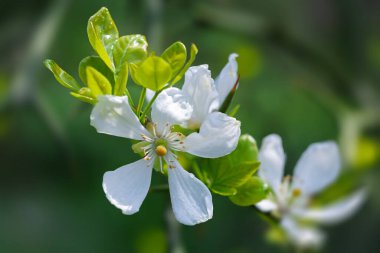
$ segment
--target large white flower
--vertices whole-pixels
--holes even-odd
[[[236,58],[238,54],[231,54],[229,57],[229,61],[215,80],[213,80],[207,65],[203,65],[191,67],[187,70],[183,87],[180,89],[172,87],[165,90],[159,94],[153,107],[155,110],[155,106],[161,110],[163,115],[168,119],[179,122],[180,120],[182,126],[186,128],[197,129],[216,111],[218,111],[223,104],[228,95],[237,83],[238,79]]]
[[[324,238],[322,231],[313,226],[307,226],[303,225],[302,221],[308,221],[323,225],[327,225],[336,223],[348,218],[356,212],[363,202],[365,198],[365,190],[360,190],[347,197],[332,204],[319,208],[314,208],[310,206],[310,200],[313,195],[320,192],[337,179],[341,166],[339,151],[335,142],[327,142],[315,143],[309,146],[307,150],[302,155],[295,168],[293,178],[287,177],[283,179],[285,160],[285,156],[282,145],[282,139],[277,135],[273,134],[264,138],[259,155],[259,159],[261,163],[259,170],[259,176],[269,185],[272,190],[272,194],[266,199],[260,202],[255,206],[264,212],[269,212],[281,219],[281,225],[286,232],[290,240],[300,247],[317,247],[323,242]]]
[[[172,132],[172,125],[180,124],[182,119],[186,114],[179,113],[177,119],[169,118],[163,112],[168,108],[155,105],[152,110],[152,124],[145,128],[133,112],[128,102],[128,98],[108,95],[98,97],[98,102],[91,113],[91,125],[95,127],[98,132],[141,141],[141,145],[145,152],[145,158],[121,167],[113,171],[105,172],[103,180],[103,187],[109,201],[125,214],[132,214],[137,212],[148,192],[150,184],[152,171],[155,161],[159,162],[162,171],[162,165],[165,161],[168,166],[169,190],[174,213],[178,221],[187,225],[194,225],[205,221],[211,218],[213,214],[212,196],[207,187],[192,174],[184,170],[176,158],[176,152],[181,151],[207,158],[213,158],[227,155],[235,149],[240,135],[240,122],[233,118],[221,113],[213,113],[202,123],[199,132],[195,132],[186,137],[180,133]]]

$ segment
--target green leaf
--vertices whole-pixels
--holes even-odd
[[[237,193],[234,195],[229,197],[232,202],[237,205],[242,206],[250,206],[255,204],[262,200],[267,196],[268,190],[267,184],[262,180],[258,177],[254,176],[249,179],[246,183],[237,188]]]
[[[171,83],[171,85],[172,85],[179,81],[183,76],[187,70],[191,65],[193,63],[198,52],[198,49],[195,44],[192,44],[191,46],[190,53],[190,57],[188,61],[178,74],[174,77]]]
[[[92,94],[96,97],[99,95],[108,94],[112,94],[112,88],[111,84],[105,76],[96,69],[90,66],[89,65],[86,69],[87,83],[88,86],[91,90]]]
[[[134,78],[138,84],[144,87],[152,90],[157,91],[163,88],[168,82],[171,78],[172,72],[170,65],[166,61],[159,57],[155,56],[149,56],[142,64],[138,66],[134,73]]]
[[[187,57],[186,48],[184,44],[180,42],[175,42],[169,47],[165,50],[161,56],[162,58],[168,62],[172,69],[172,71],[173,75],[177,74],[181,69],[184,65]]]
[[[113,92],[114,95],[119,96],[123,96],[126,89],[126,87],[128,79],[128,63],[126,63],[120,67],[115,75],[115,84]]]
[[[227,156],[215,159],[202,159],[199,168],[195,166],[194,170],[198,177],[215,193],[225,196],[230,196],[236,194],[239,187],[249,180],[259,167],[259,163],[257,160],[257,152],[258,152],[255,140],[249,135],[242,135],[239,140],[236,150]]]
[[[80,89],[78,93],[74,92],[69,93],[74,97],[80,100],[91,104],[95,104],[96,102],[96,97],[95,99],[91,91],[88,87],[84,87]]]
[[[118,38],[119,34],[116,26],[107,8],[102,7],[98,12],[91,16],[88,22],[87,31],[88,36],[90,43],[93,48],[108,67],[113,71],[115,70],[112,59],[112,51],[113,45]]]
[[[48,59],[46,59],[43,63],[53,74],[55,78],[59,83],[65,87],[74,91],[78,91],[80,88],[80,86],[74,78],[58,66],[55,61]]]
[[[147,56],[147,50],[148,44],[146,40],[145,36],[137,34],[135,35],[129,35],[121,37],[115,42],[112,53],[113,53],[113,58],[116,69],[116,73],[122,67],[123,67],[125,63],[134,63],[136,64],[142,62]]]
[[[103,75],[108,81],[112,86],[114,83],[114,75],[107,65],[102,61],[100,57],[96,56],[90,56],[85,58],[80,62],[78,70],[80,78],[81,79],[83,83],[88,84],[87,68],[91,67],[95,69]]]

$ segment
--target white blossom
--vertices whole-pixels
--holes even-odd
[[[212,79],[210,70],[208,69],[208,65],[203,65],[190,67],[185,74],[185,80],[182,89],[172,87],[165,90],[159,94],[156,100],[155,106],[160,109],[167,119],[171,119],[176,121],[181,120],[181,126],[192,129],[198,129],[207,118],[213,113],[219,110],[226,98],[238,81],[237,66],[236,58],[238,54],[231,54],[229,57],[229,61],[215,80]],[[152,94],[148,92],[148,97],[152,97]]]
[[[91,113],[91,125],[95,127],[97,132],[141,141],[141,145],[145,153],[144,158],[130,164],[121,167],[113,171],[105,172],[103,180],[103,187],[109,201],[125,214],[133,214],[139,211],[140,207],[148,192],[150,185],[152,169],[156,161],[160,164],[161,172],[163,168],[163,163],[167,164],[169,188],[173,211],[178,221],[187,225],[194,225],[212,218],[213,212],[212,197],[210,192],[206,186],[192,174],[186,171],[177,160],[176,152],[180,151],[207,158],[221,157],[230,153],[236,148],[240,133],[240,122],[233,118],[218,112],[210,113],[200,127],[199,132],[195,132],[186,137],[180,133],[172,132],[172,125],[181,124],[183,120],[189,117],[185,110],[180,111],[169,118],[164,111],[172,109],[168,106],[154,103],[151,116],[153,122],[148,127],[144,127],[132,110],[128,102],[128,97],[122,97],[107,95],[98,97],[98,102]],[[182,105],[186,110],[187,105]]]
[[[319,247],[323,242],[325,237],[324,234],[316,225],[330,225],[344,220],[353,215],[363,202],[366,194],[364,190],[360,190],[332,204],[322,207],[317,208],[310,205],[310,201],[312,196],[320,192],[336,180],[339,174],[341,166],[339,151],[336,143],[330,141],[312,144],[308,148],[302,155],[295,167],[293,178],[288,176],[283,178],[285,162],[285,157],[280,136],[273,134],[264,138],[259,155],[259,159],[261,163],[259,170],[259,175],[271,188],[272,192],[267,199],[263,200],[256,205],[258,209],[264,212],[270,212],[279,218],[282,227],[291,241],[299,247]]]

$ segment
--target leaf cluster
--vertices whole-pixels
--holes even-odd
[[[118,96],[122,96],[126,95],[130,97],[131,105],[134,105],[133,101],[128,92],[127,85],[129,76],[133,79],[134,83],[146,89],[150,89],[157,92],[171,86],[180,80],[193,62],[198,51],[195,45],[191,45],[189,58],[187,61],[187,50],[184,44],[180,42],[175,42],[164,51],[160,56],[156,56],[154,52],[148,52],[148,43],[144,35],[138,34],[119,36],[119,32],[107,8],[103,7],[88,20],[87,32],[90,44],[97,55],[85,57],[79,64],[79,77],[86,86],[81,86],[78,81],[59,66],[54,60],[48,59],[44,61],[44,65],[51,71],[58,82],[66,88],[70,90],[70,94],[80,100],[92,104],[96,103],[97,96],[110,94]]]

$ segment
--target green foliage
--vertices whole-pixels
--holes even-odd
[[[147,52],[148,44],[144,35],[136,34],[134,35],[128,35],[121,37],[115,42],[112,53],[113,53],[113,58],[114,64],[116,68],[116,72],[118,72],[122,66],[126,63],[130,63],[137,64],[143,61],[147,56]]]
[[[227,156],[215,159],[202,159],[200,162],[200,167],[195,166],[195,172],[200,179],[215,193],[225,196],[230,196],[238,193],[238,188],[247,182],[257,170],[259,165],[257,158],[258,149],[255,140],[249,135],[242,135],[239,140],[236,150]]]
[[[145,88],[148,88],[154,91],[161,91],[168,84],[169,87],[181,79],[185,72],[193,62],[198,51],[195,45],[191,45],[190,57],[189,61],[185,64],[187,56],[186,47],[180,42],[176,42],[167,48],[160,57],[156,56],[152,53],[148,57],[148,43],[145,36],[138,34],[128,35],[120,37],[116,26],[107,8],[103,7],[88,20],[87,32],[90,44],[99,56],[90,56],[85,58],[80,62],[79,69],[79,75],[82,81],[89,87],[83,90],[74,78],[63,70],[51,60],[46,60],[44,63],[53,73],[55,77],[63,86],[72,90],[71,95],[80,100],[94,104],[98,95],[111,94],[118,96],[128,95],[131,105],[134,105],[133,100],[130,95],[127,88],[128,76],[130,74],[135,83]],[[149,103],[144,112],[149,111]]]
[[[134,78],[138,84],[146,88],[156,91],[161,90],[169,81],[172,75],[172,70],[170,65],[165,60],[160,57],[154,56],[150,56],[134,71]]]
[[[78,91],[80,89],[80,85],[77,82],[73,77],[58,66],[55,61],[48,59],[44,61],[44,65],[51,71],[58,82],[65,87],[74,91]]]
[[[173,76],[177,74],[185,64],[187,56],[186,53],[186,48],[184,44],[180,42],[175,42],[165,50],[161,56],[164,60],[168,62],[171,67],[173,75]]]
[[[87,32],[90,44],[104,62],[111,70],[115,71],[115,68],[112,59],[113,58],[112,51],[113,46],[119,36],[118,30],[107,8],[103,7],[89,19],[87,28]]]
[[[77,92],[72,92],[70,93],[71,95],[79,100],[92,104],[94,104],[96,103],[96,99],[92,92],[91,93],[91,89],[87,87],[82,87],[77,94]]]
[[[190,57],[187,63],[186,64],[177,75],[173,78],[172,83],[173,84],[174,84],[180,80],[183,76],[187,70],[191,65],[193,63],[198,52],[198,49],[195,44],[192,44],[191,46],[190,53]]]
[[[80,62],[79,67],[79,75],[81,79],[91,90],[93,95],[96,97],[97,95],[110,94],[112,93],[112,87],[114,82],[113,79],[113,74],[105,64],[99,57],[95,56],[90,56],[85,58]]]
[[[244,184],[237,188],[237,192],[234,196],[230,196],[230,200],[235,204],[241,206],[249,206],[253,205],[257,203],[265,198],[268,192],[268,188],[266,184],[258,177],[254,176],[255,177],[252,177],[246,182]]]

